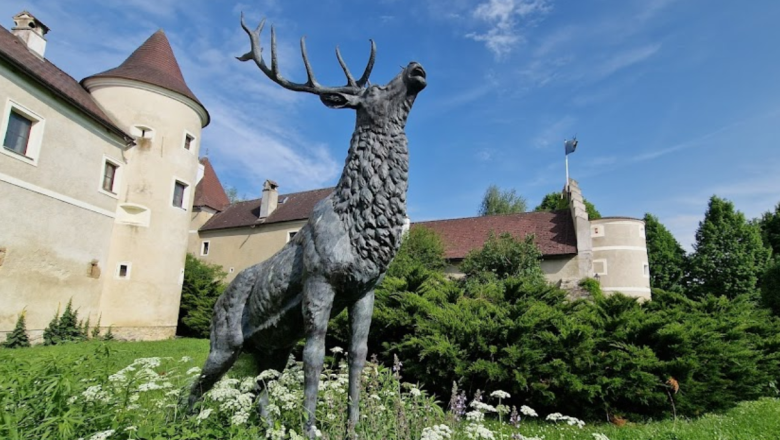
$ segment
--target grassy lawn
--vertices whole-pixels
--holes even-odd
[[[267,377],[276,424],[270,432],[262,427],[251,402],[255,371],[248,357],[241,358],[230,375],[233,379],[225,381],[207,398],[194,416],[183,416],[180,403],[208,352],[208,341],[182,339],[171,341],[127,343],[119,342],[90,342],[70,345],[12,350],[0,349],[0,439],[209,439],[300,438],[302,391],[300,385],[302,374],[299,365],[292,365],[283,375]],[[693,420],[628,423],[622,427],[606,424],[587,424],[581,429],[561,422],[544,421],[546,413],[537,418],[525,417],[517,429],[509,425],[505,414],[501,424],[490,410],[485,410],[486,420],[472,413],[471,421],[454,422],[429,395],[411,385],[400,383],[390,370],[371,365],[366,370],[360,435],[363,439],[478,438],[522,438],[610,440],[675,439],[780,439],[780,401],[776,398],[743,403],[725,414],[709,415]],[[342,438],[346,415],[345,370],[339,364],[344,354],[334,353],[322,384],[318,415],[322,437],[328,439]],[[453,431],[449,437],[436,437],[422,430],[437,425],[448,425],[439,432]],[[497,400],[487,398],[486,403],[497,406]]]

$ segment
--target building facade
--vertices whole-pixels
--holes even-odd
[[[48,28],[27,11],[16,15],[11,32],[0,26],[0,102],[2,106],[0,162],[0,303],[0,337],[12,329],[19,314],[26,309],[28,330],[33,340],[39,339],[46,325],[69,300],[79,311],[80,317],[111,328],[116,337],[131,339],[161,339],[175,335],[194,188],[201,166],[198,161],[200,132],[209,122],[208,112],[187,86],[165,34],[160,29],[116,68],[77,81],[44,58]]]
[[[561,195],[568,199],[568,210],[438,220],[412,223],[411,228],[423,227],[433,230],[442,238],[450,276],[462,276],[458,266],[469,252],[482,247],[491,232],[497,235],[505,233],[521,238],[531,234],[542,254],[541,268],[549,281],[575,293],[582,278],[591,277],[599,279],[603,291],[609,293],[618,292],[643,300],[650,300],[649,267],[642,220],[619,217],[590,220],[577,182],[572,179]],[[205,261],[222,266],[228,274],[227,281],[231,280],[243,269],[266,259],[282,248],[292,235],[305,224],[315,204],[329,195],[333,188],[283,195],[277,193],[278,185],[272,181],[265,181],[262,198],[228,205],[219,210],[207,207],[204,213],[194,213],[189,252]],[[196,206],[206,192],[213,194],[223,190],[214,172],[204,174],[214,174],[214,179],[204,179],[197,189]]]

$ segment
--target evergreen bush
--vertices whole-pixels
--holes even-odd
[[[213,309],[217,300],[226,287],[223,281],[227,274],[223,271],[221,266],[207,263],[190,254],[186,254],[185,269],[177,331],[177,335],[200,338],[208,338]]]
[[[50,323],[44,331],[44,345],[56,345],[68,342],[78,342],[87,340],[87,331],[84,327],[84,323],[78,320],[78,311],[72,308],[72,299],[68,301],[65,310],[61,316],[59,314],[59,309]]]
[[[6,341],[1,345],[6,348],[18,348],[29,347],[31,346],[26,327],[25,311],[21,312],[17,320],[14,330],[6,336]]]

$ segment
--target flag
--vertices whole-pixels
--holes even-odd
[[[570,140],[565,140],[564,144],[565,148],[565,154],[568,155],[572,153],[576,150],[578,143],[576,137]]]

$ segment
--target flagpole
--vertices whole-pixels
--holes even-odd
[[[569,169],[568,158],[568,154],[566,154],[565,157],[566,178],[565,188],[568,193],[569,187]]]

